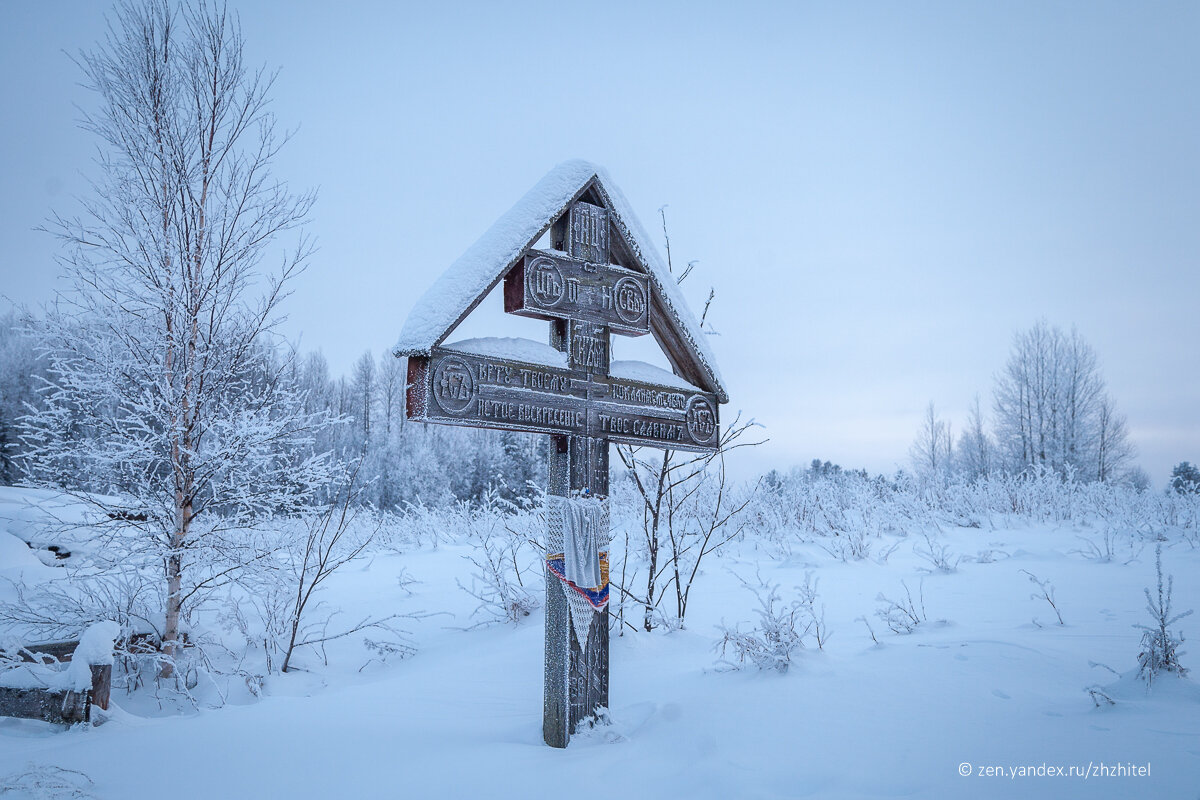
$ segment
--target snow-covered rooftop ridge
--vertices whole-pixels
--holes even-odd
[[[554,348],[548,344],[524,338],[484,337],[464,340],[444,345],[445,349],[471,354],[517,361],[552,367],[567,368],[567,354]]]
[[[475,301],[489,290],[532,242],[536,241],[596,174],[596,168],[587,162],[575,160],[562,163],[548,173],[500,218],[445,271],[417,302],[407,318],[394,350],[397,355],[426,355],[459,322]]]
[[[699,392],[703,390],[666,369],[644,362],[636,360],[619,360],[610,362],[609,373],[611,377],[670,387],[691,392]]]
[[[615,222],[639,263],[645,268],[688,351],[710,380],[720,403],[729,400],[712,351],[696,319],[685,302],[676,281],[651,238],[633,212],[631,206],[604,169],[580,159],[561,163],[547,174],[445,271],[417,302],[407,318],[394,351],[397,356],[426,355],[470,312],[477,300],[491,290],[518,259],[595,179],[595,189],[615,214]]]

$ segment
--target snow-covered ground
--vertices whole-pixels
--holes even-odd
[[[612,725],[576,736],[564,752],[541,742],[542,618],[539,610],[520,625],[473,626],[476,601],[455,583],[469,583],[471,548],[463,542],[381,549],[333,576],[325,599],[354,619],[368,613],[442,612],[403,622],[418,650],[406,659],[373,660],[360,637],[331,643],[326,665],[315,652],[303,655],[304,671],[268,678],[264,697],[234,696],[226,705],[163,715],[150,699],[114,693],[115,706],[104,725],[66,730],[33,721],[0,719],[0,793],[54,767],[82,772],[93,782],[62,772],[97,797],[413,797],[531,798],[591,794],[630,798],[1131,797],[1196,798],[1200,792],[1200,684],[1191,679],[1161,679],[1150,693],[1134,676],[1141,633],[1131,626],[1149,622],[1143,588],[1155,585],[1154,545],[1121,538],[1112,562],[1083,556],[1097,528],[1012,521],[930,531],[932,542],[968,559],[944,574],[915,552],[925,539],[885,535],[874,542],[872,559],[840,561],[818,542],[781,548],[750,536],[707,564],[694,593],[685,630],[613,636],[611,654]],[[737,577],[753,581],[756,571],[788,600],[810,571],[816,579],[832,637],[821,652],[809,641],[786,673],[722,669],[717,662],[718,623],[752,622],[756,600]],[[37,581],[62,574],[61,567],[48,566],[21,541],[37,514],[24,501],[48,502],[48,496],[0,489],[0,561],[0,576]],[[1200,608],[1200,553],[1183,540],[1164,542],[1164,571],[1175,575],[1175,608]],[[877,614],[879,595],[903,599],[903,582],[924,603],[926,620],[909,635],[895,634]],[[1026,574],[1051,583],[1064,626]],[[1102,685],[1117,704],[1097,707],[1085,688]],[[1117,767],[1149,770],[1146,776],[1104,775]],[[1195,615],[1178,623],[1185,635],[1200,629]],[[1045,776],[1042,767],[1089,775]],[[1182,659],[1200,669],[1200,652]],[[0,587],[0,600],[12,600],[11,588]]]

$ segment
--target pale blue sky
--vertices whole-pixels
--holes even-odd
[[[379,354],[393,342],[416,295],[553,164],[577,156],[605,165],[649,227],[657,229],[657,209],[667,203],[675,258],[701,262],[685,288],[694,305],[715,285],[716,348],[734,403],[764,423],[772,440],[744,470],[826,459],[888,473],[904,463],[923,408],[932,399],[960,430],[975,392],[990,406],[992,377],[1005,363],[1012,334],[1040,319],[1079,330],[1096,349],[1116,403],[1127,415],[1141,461],[1159,486],[1179,460],[1200,461],[1200,7],[1193,3],[433,3],[267,3],[231,2],[241,15],[251,60],[282,67],[273,107],[283,124],[300,128],[276,169],[295,186],[321,189],[312,227],[322,248],[288,304],[288,331],[343,372],[364,349]],[[105,3],[7,3],[0,10],[1,107],[0,294],[31,305],[51,297],[56,244],[32,228],[86,190],[94,145],[73,126],[75,104],[91,102],[65,52],[92,46],[102,34]],[[507,320],[494,307],[467,332],[543,334],[537,322]],[[642,357],[642,342],[616,354]]]

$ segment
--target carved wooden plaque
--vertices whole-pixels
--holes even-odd
[[[505,276],[504,295],[506,312],[541,319],[576,319],[606,326],[616,332],[635,336],[649,333],[649,283],[646,275],[610,264],[594,263],[572,258],[562,252],[531,251]]]
[[[714,450],[718,443],[719,418],[716,397],[710,393],[659,386],[638,381],[437,348],[430,357],[409,357],[406,414],[414,420],[456,425],[596,437],[636,445],[689,450]]]

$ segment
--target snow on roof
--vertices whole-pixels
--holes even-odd
[[[729,401],[713,354],[698,323],[683,298],[676,281],[626,199],[603,169],[579,159],[558,164],[503,215],[458,259],[437,280],[417,302],[407,318],[393,353],[398,356],[428,355],[516,263],[526,249],[531,246],[587,187],[592,184],[616,216],[614,221],[641,266],[645,269],[690,354],[710,381],[720,403]]]
[[[552,367],[567,368],[567,353],[558,350],[547,344],[523,338],[485,337],[465,340],[444,345],[445,349],[471,354],[517,361]]]
[[[544,177],[501,217],[445,271],[417,302],[407,318],[394,350],[397,355],[428,355],[431,348],[437,345],[469,311],[477,299],[486,294],[518,259],[527,247],[541,236],[595,174],[594,168],[584,161],[572,161],[559,165]]]

